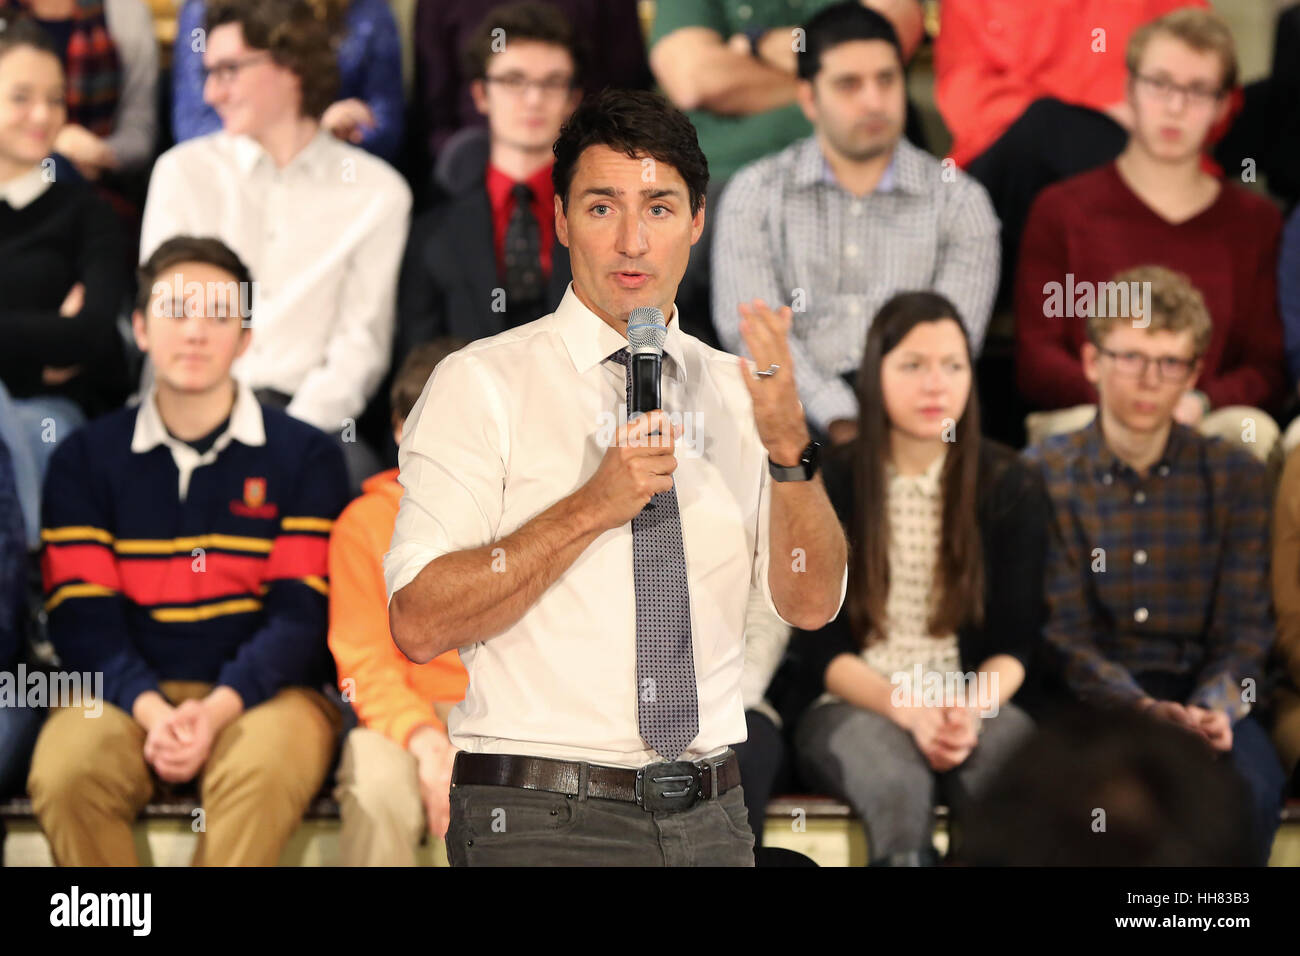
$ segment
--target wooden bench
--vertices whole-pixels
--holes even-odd
[[[783,795],[770,800],[763,837],[766,846],[787,848],[804,854],[823,866],[860,866],[867,861],[866,835],[848,805],[829,797],[812,795]],[[173,799],[148,804],[134,828],[139,860],[147,865],[188,865],[197,836],[194,828],[196,800]],[[333,799],[321,795],[308,807],[301,826],[287,845],[279,864],[287,866],[334,865],[338,859],[339,807]],[[24,797],[0,803],[0,821],[7,831],[3,849],[5,865],[53,865],[49,847],[31,810],[31,801]],[[1274,844],[1271,865],[1300,865],[1300,799],[1291,799],[1281,812],[1282,825]],[[416,856],[421,865],[447,866],[443,841],[426,841]],[[935,841],[940,850],[946,849],[948,810],[940,805],[935,812]]]

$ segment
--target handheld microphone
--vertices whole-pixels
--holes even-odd
[[[632,386],[631,404],[628,409],[629,422],[649,411],[661,407],[661,381],[663,346],[667,335],[666,320],[661,309],[650,307],[640,307],[632,310],[628,320],[628,341],[629,364]]]

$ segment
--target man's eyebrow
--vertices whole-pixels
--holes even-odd
[[[642,198],[653,199],[671,197],[681,198],[683,192],[677,188],[654,188],[648,187],[639,191]],[[624,196],[624,190],[614,187],[589,187],[581,193],[583,198],[589,195],[607,196],[613,198]]]

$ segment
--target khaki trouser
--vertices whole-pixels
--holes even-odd
[[[1213,410],[1204,417],[1197,429],[1206,436],[1218,437],[1246,451],[1267,465],[1280,437],[1280,428],[1268,413],[1249,406],[1235,405]],[[1027,445],[1032,445],[1049,436],[1078,430],[1089,425],[1096,416],[1096,405],[1081,405],[1063,409],[1030,413],[1026,418]]]
[[[193,861],[195,865],[275,865],[329,769],[342,719],[336,707],[319,691],[292,686],[240,715],[217,735],[198,779],[204,826]],[[137,865],[131,826],[159,785],[143,755],[146,730],[122,709],[105,702],[100,718],[86,718],[80,708],[60,708],[50,714],[36,743],[28,782],[33,808],[59,865]],[[205,682],[163,681],[161,690],[173,704],[205,696],[214,686]]]
[[[427,829],[426,815],[419,789],[416,757],[381,732],[358,726],[347,734],[343,746],[335,793],[340,808],[340,864],[346,866],[413,866],[416,862],[416,850]]]

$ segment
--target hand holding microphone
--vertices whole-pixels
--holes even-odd
[[[660,405],[663,344],[668,333],[663,312],[656,308],[643,307],[632,310],[628,322],[628,366],[631,379],[631,396],[627,423],[619,428],[599,467],[583,490],[590,498],[591,506],[602,528],[609,529],[625,525],[644,508],[655,494],[672,489],[672,472],[676,469],[675,442],[681,435],[681,426],[673,426]]]
[[[647,505],[654,494],[672,489],[672,473],[676,470],[675,443],[681,432],[681,426],[673,426],[666,413],[659,409],[655,409],[619,428],[595,473],[583,488],[593,515],[604,530],[619,527],[630,521]]]

